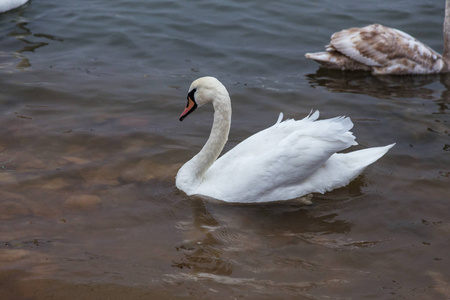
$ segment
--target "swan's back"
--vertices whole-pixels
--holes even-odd
[[[312,137],[316,139],[331,140],[341,143],[335,145],[336,151],[344,149],[356,144],[354,135],[348,131],[354,126],[349,118],[343,117],[337,117],[332,119],[318,120],[320,113],[316,111],[301,120],[288,119],[281,121],[283,115],[281,113],[279,119],[274,125],[251,136],[237,145],[230,151],[225,154],[214,163],[226,163],[226,160],[237,159],[241,159],[246,156],[253,155],[260,155],[267,152],[271,153],[276,149],[283,149],[287,147],[291,148],[296,145],[295,138],[301,138]],[[288,145],[285,143],[293,143]]]
[[[353,126],[351,119],[344,117],[338,117],[331,119],[317,120],[320,112],[316,112],[301,120],[287,120],[280,122],[246,139],[217,160],[206,173],[203,182],[198,189],[197,193],[232,202],[261,202],[291,199],[314,191],[304,193],[299,186],[307,182],[309,177],[325,165],[327,160],[337,152],[356,144],[354,135],[349,131]]]
[[[385,74],[425,74],[438,73],[447,68],[446,62],[441,55],[405,32],[378,24],[373,24],[362,28],[350,28],[333,34],[330,43],[326,47],[326,52],[312,53],[307,53],[305,56],[318,62],[327,68],[331,68],[355,70],[369,70],[378,75]]]

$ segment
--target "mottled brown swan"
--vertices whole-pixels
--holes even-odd
[[[306,57],[320,63],[325,68],[347,70],[362,70],[371,71],[374,75],[393,74],[429,74],[450,72],[450,0],[446,0],[445,17],[443,29],[444,35],[444,50],[442,56],[426,45],[404,32],[396,29],[387,27],[379,24],[374,24],[359,28],[352,28],[340,31],[333,34],[325,52],[311,53],[304,54]]]

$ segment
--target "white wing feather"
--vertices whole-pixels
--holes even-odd
[[[267,201],[273,191],[279,190],[279,195],[275,199],[289,199],[290,193],[280,193],[283,190],[290,189],[298,194],[297,187],[305,181],[328,161],[330,157],[337,152],[356,144],[354,135],[349,131],[353,125],[349,118],[339,117],[331,119],[316,121],[320,113],[318,111],[299,121],[287,120],[276,124],[248,138],[217,160],[210,168],[205,175],[204,181],[209,184],[199,186],[198,193],[231,202]]]

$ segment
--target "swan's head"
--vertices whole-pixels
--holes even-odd
[[[207,103],[213,102],[214,100],[223,98],[220,96],[225,96],[229,98],[228,93],[226,89],[222,83],[217,79],[213,77],[201,77],[192,82],[188,92],[187,99],[187,103],[186,107],[180,117],[180,121],[181,121],[198,107],[199,107]]]

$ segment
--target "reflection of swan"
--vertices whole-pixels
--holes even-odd
[[[450,0],[446,0],[446,6],[444,28],[444,51],[442,56],[430,48],[409,35],[399,30],[383,26],[378,24],[374,24],[361,28],[351,28],[332,34],[330,43],[326,47],[326,52],[310,53],[305,54],[306,57],[316,61],[326,68],[349,70],[365,70],[370,71],[377,75],[388,74],[426,74],[450,72]]]
[[[0,13],[2,13],[16,8],[23,5],[30,0],[3,0],[1,1],[0,2]]]
[[[435,74],[416,76],[372,76],[366,72],[356,71],[353,72],[349,71],[342,72],[337,70],[333,70],[320,68],[314,73],[305,75],[311,87],[324,87],[329,91],[335,93],[354,93],[367,95],[381,99],[415,98],[436,99],[436,92],[433,86],[428,85],[439,81],[441,77],[447,76],[447,74]]]
[[[49,34],[39,33],[33,33],[31,28],[31,24],[24,22],[23,18],[20,18],[15,22],[16,28],[7,34],[8,37],[15,38],[20,41],[24,43],[22,48],[14,51],[14,56],[21,59],[21,62],[15,68],[22,69],[27,68],[31,66],[30,59],[26,56],[26,52],[35,52],[38,48],[50,45],[51,41],[56,41],[63,42],[64,39],[53,36]]]
[[[177,174],[176,185],[188,195],[199,194],[230,202],[262,202],[293,199],[314,192],[322,193],[346,185],[363,171],[369,165],[384,155],[393,145],[356,151],[345,154],[336,154],[336,152],[357,144],[350,130],[353,125],[349,118],[341,117],[317,121],[320,113],[316,112],[299,121],[289,120],[281,122],[282,114],[276,124],[248,138],[217,160],[227,140],[231,121],[231,100],[225,87],[214,77],[204,77],[196,80],[191,84],[187,99],[187,106],[179,119],[182,120],[199,106],[212,101],[215,110],[214,120],[210,136],[202,150],[182,167]]]

